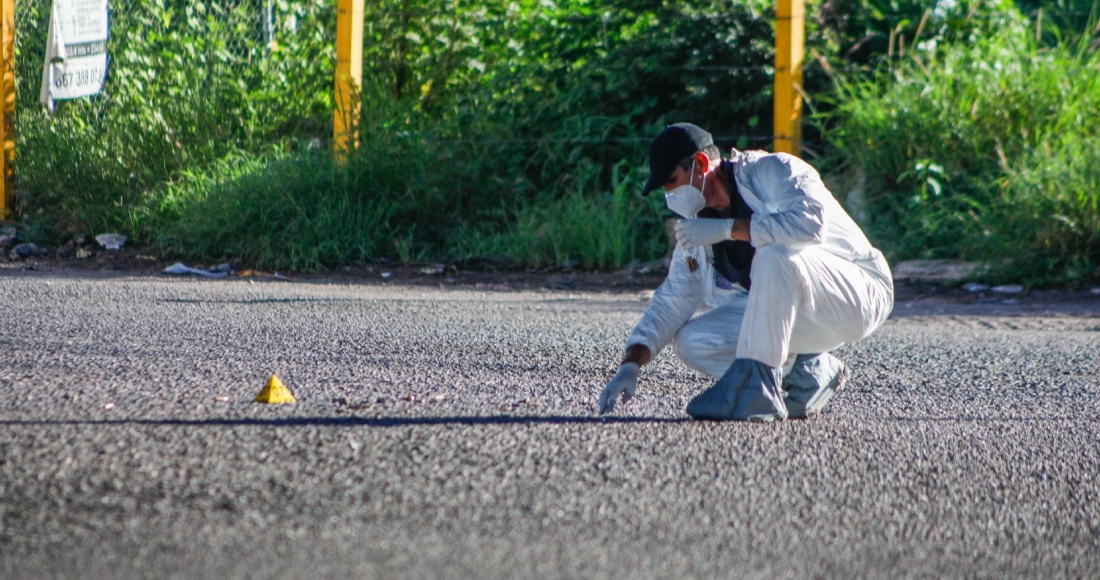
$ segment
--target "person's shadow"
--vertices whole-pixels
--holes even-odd
[[[196,419],[174,418],[154,419],[150,418],[86,419],[0,420],[0,426],[83,425],[139,425],[162,426],[298,426],[373,427],[381,428],[425,425],[535,425],[598,424],[671,423],[689,422],[688,417],[574,416],[552,415],[538,416],[494,415],[490,416],[383,417],[331,417],[241,418],[218,418]]]

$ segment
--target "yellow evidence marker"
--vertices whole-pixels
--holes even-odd
[[[296,399],[292,393],[274,373],[267,382],[259,394],[255,397],[254,401],[260,403],[276,404],[287,403],[296,403]]]

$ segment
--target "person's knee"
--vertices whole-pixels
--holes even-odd
[[[697,352],[696,343],[692,332],[689,326],[684,326],[676,334],[672,342],[672,350],[675,355],[689,366],[691,366]]]
[[[695,332],[691,325],[687,325],[678,332],[671,345],[674,353],[685,365],[694,370],[715,378],[720,377],[732,362],[736,344],[722,345],[714,345],[714,337],[707,333]]]

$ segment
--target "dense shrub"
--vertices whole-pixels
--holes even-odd
[[[866,217],[870,234],[882,243],[891,258],[972,258],[990,263],[990,277],[1079,283],[1096,278],[1098,199],[1100,188],[1096,134],[1100,131],[1100,82],[1096,73],[1100,58],[1085,41],[1048,47],[1037,43],[1031,30],[1021,26],[1009,26],[979,41],[950,45],[950,49],[916,53],[871,78],[842,81],[831,139],[834,169],[845,167],[865,174]]]
[[[17,77],[20,83],[17,106],[17,205],[23,220],[47,221],[74,232],[120,229],[141,234],[142,222],[157,205],[157,188],[176,179],[185,171],[204,167],[232,153],[264,151],[270,144],[305,139],[326,132],[324,125],[331,113],[332,45],[328,24],[334,11],[328,2],[274,3],[274,18],[282,24],[274,45],[265,44],[262,10],[266,3],[253,0],[213,3],[172,0],[121,0],[112,2],[108,74],[102,94],[90,98],[60,102],[52,115],[36,102],[49,18],[49,2],[40,0],[22,4],[17,12]]]
[[[112,3],[111,65],[103,95],[59,104],[55,114],[46,115],[27,86],[38,77],[49,3],[37,0],[18,11],[18,207],[27,232],[52,237],[117,229],[164,252],[198,260],[234,260],[283,269],[330,267],[353,260],[458,260],[492,254],[532,267],[577,262],[585,267],[608,268],[659,257],[667,249],[662,222],[669,215],[658,196],[639,198],[648,142],[667,122],[691,120],[711,129],[721,147],[768,148],[771,138],[772,2],[761,0],[568,0],[553,3],[504,0],[367,0],[360,151],[341,166],[331,159],[334,2],[317,0],[192,2],[181,0],[122,0]],[[927,3],[895,0],[830,0],[809,5],[804,90],[820,122],[806,129],[806,155],[833,175],[857,168],[867,177],[871,236],[894,257],[974,257],[999,263],[1025,245],[1035,263],[1010,262],[1038,279],[1082,279],[1083,274],[1055,276],[1053,271],[1087,272],[1096,261],[1087,212],[1092,179],[1073,155],[1091,154],[1093,120],[1069,128],[1072,113],[1096,119],[1092,80],[1067,88],[1063,78],[1094,65],[1087,48],[1046,50],[1063,42],[1062,27],[1075,24],[1085,0],[1061,0],[1038,27],[1038,5],[1025,7],[1032,21],[1006,0]],[[1039,235],[1022,244],[1008,226]],[[1054,186],[1066,180],[1080,185],[1072,196]],[[1045,211],[1060,215],[1058,227],[1039,221]],[[1058,158],[1039,169],[1030,163],[1048,153]]]

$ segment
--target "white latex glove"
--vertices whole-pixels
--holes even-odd
[[[709,245],[731,240],[731,233],[734,223],[734,219],[696,218],[679,220],[675,225],[675,230],[678,243],[685,249],[689,249],[700,246]]]
[[[606,385],[599,398],[599,413],[603,414],[612,411],[617,399],[622,394],[622,403],[629,401],[633,395],[637,387],[638,378],[640,367],[637,363],[629,362],[621,365],[619,370]]]

